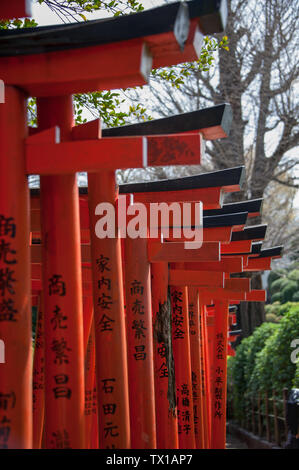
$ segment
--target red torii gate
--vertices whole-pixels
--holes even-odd
[[[8,372],[6,378],[0,375],[0,390],[14,390],[11,394],[5,392],[5,413],[0,414],[0,423],[6,434],[2,445],[9,447],[31,447],[32,421],[30,402],[31,358],[29,224],[29,206],[26,174],[33,172],[41,175],[41,229],[37,226],[43,246],[31,245],[31,262],[42,262],[43,275],[32,281],[33,290],[42,291],[45,323],[40,315],[37,336],[42,342],[45,328],[46,357],[45,446],[50,448],[65,447],[84,448],[84,422],[94,443],[97,438],[97,431],[92,420],[84,418],[84,356],[87,361],[85,391],[93,387],[92,371],[94,366],[92,308],[89,297],[93,291],[95,309],[99,435],[100,447],[108,447],[155,447],[155,428],[153,386],[149,261],[162,267],[155,278],[163,282],[163,293],[152,282],[152,289],[165,304],[165,289],[179,271],[165,272],[165,263],[221,262],[224,256],[229,264],[242,257],[249,271],[263,265],[271,255],[266,249],[254,258],[252,240],[255,236],[238,234],[245,224],[244,215],[234,214],[236,232],[231,233],[225,224],[217,229],[217,223],[225,218],[224,214],[205,215],[206,223],[215,224],[204,228],[207,239],[195,255],[184,249],[182,242],[152,240],[126,241],[125,266],[126,295],[128,312],[134,307],[129,297],[142,287],[147,295],[144,302],[147,321],[143,326],[149,333],[145,347],[149,358],[147,371],[151,379],[149,389],[141,379],[136,386],[141,393],[148,393],[150,407],[140,419],[140,410],[134,407],[134,398],[128,395],[123,277],[120,238],[99,240],[89,228],[96,225],[96,207],[99,202],[116,203],[114,170],[118,168],[136,166],[199,163],[202,137],[183,123],[180,131],[183,135],[161,136],[159,131],[136,134],[130,129],[133,134],[114,139],[113,131],[101,140],[99,121],[74,128],[70,94],[97,89],[143,84],[152,64],[156,67],[195,59],[200,43],[198,25],[203,33],[222,31],[224,1],[214,7],[194,0],[185,4],[172,4],[137,15],[106,21],[96,21],[70,28],[63,26],[56,28],[57,42],[50,41],[52,28],[0,33],[0,75],[5,81],[5,104],[0,109],[0,177],[2,190],[0,194],[0,225],[2,241],[7,248],[1,259],[2,307],[13,323],[17,314],[17,324],[2,329],[11,346],[11,338],[16,337],[22,342],[8,354],[16,362],[24,381]],[[164,182],[162,200],[155,183],[151,192],[145,185],[121,188],[123,193],[134,192],[135,201],[202,201],[206,210],[221,208],[224,192],[237,191],[244,173],[240,167],[236,169],[179,181],[184,189],[178,190],[173,181]],[[224,279],[219,276],[219,288],[209,288],[209,277],[190,272],[192,282],[201,289],[201,309],[214,298],[220,335],[228,331],[227,312],[229,300],[253,299],[259,295],[242,294],[250,288],[246,279]],[[206,436],[201,436],[197,442],[194,430],[190,433],[193,440],[192,447],[223,445],[223,418],[212,437],[210,407],[204,406]],[[89,211],[83,220],[89,220],[88,226],[80,225],[80,208],[74,172],[84,170],[89,173]],[[26,140],[26,118],[23,99],[29,93],[38,97],[38,127]],[[194,396],[190,374],[192,359],[189,345],[182,348],[185,364],[178,353],[176,358],[179,379],[187,380],[188,392]],[[197,361],[198,371],[203,365],[207,392],[209,370],[206,325],[202,314],[201,347],[206,363]],[[186,338],[189,337],[187,288],[183,286],[182,307]],[[202,134],[214,139],[224,127],[222,120],[218,126],[206,124],[202,128]],[[35,414],[35,443],[39,447],[42,437],[42,415]],[[93,289],[87,290],[91,280],[85,270],[82,283],[81,261],[92,265]],[[169,158],[162,150],[168,145],[184,145]],[[107,356],[102,332],[120,361]],[[133,432],[149,430],[147,435],[130,439],[130,419]],[[143,371],[128,361],[132,379]],[[197,291],[190,287],[192,304],[198,305]],[[111,73],[109,67],[119,55],[119,68]],[[41,370],[41,355],[35,354],[35,370]],[[180,447],[185,448],[191,441],[188,437],[180,440]],[[153,19],[159,13],[162,23],[154,26]],[[132,258],[137,253],[143,261],[138,264]],[[185,279],[176,277],[174,281],[184,286]],[[141,275],[139,286],[131,284]],[[101,35],[94,34],[101,25]],[[144,350],[138,349],[135,354],[144,354]],[[73,45],[67,44],[71,34]],[[85,241],[80,250],[80,239]],[[223,185],[222,176],[228,178]],[[129,400],[132,412],[129,416]],[[39,394],[41,408],[43,399]]]

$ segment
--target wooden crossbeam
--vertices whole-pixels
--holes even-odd
[[[266,291],[264,290],[253,290],[250,292],[246,292],[245,300],[248,301],[262,302],[266,302],[267,298]]]
[[[244,268],[244,272],[251,272],[269,270],[271,269],[271,257],[266,257],[268,258],[254,258],[250,259],[249,257],[247,264]]]
[[[223,273],[219,272],[201,271],[201,272],[184,269],[169,269],[169,285],[178,286],[196,286],[201,288],[208,287],[215,287],[219,288],[224,287],[224,277]]]
[[[163,136],[109,138],[94,140],[73,141],[60,143],[52,142],[40,142],[38,134],[27,139],[26,146],[26,169],[28,174],[52,175],[57,174],[69,174],[82,171],[93,172],[99,171],[103,168],[110,170],[121,168],[140,168],[148,166],[154,166],[174,164],[195,164],[200,163],[202,137],[198,134]],[[56,138],[56,132],[53,136],[53,130],[50,130],[51,136]],[[43,133],[42,138],[46,138]]]
[[[178,2],[139,13],[111,19],[103,19],[67,25],[60,25],[28,30],[0,32],[0,46],[1,78],[6,84],[20,87],[32,96],[57,96],[65,94],[80,93],[102,89],[124,88],[145,84],[151,69],[196,60],[200,54],[203,37],[199,29],[198,22],[203,29],[220,31],[224,22],[223,7],[225,0],[210,5],[194,0],[184,3]]]
[[[201,271],[219,272],[230,273],[238,273],[243,271],[243,258],[239,256],[240,257],[234,257],[227,259],[220,258],[222,259],[217,262],[199,262],[195,263],[195,262],[186,263],[185,268],[187,269]]]
[[[220,254],[219,251],[219,243],[211,243],[203,244],[200,249],[185,249],[184,243],[177,242],[165,243],[161,243],[160,241],[152,240],[148,240],[148,257],[150,262],[176,262],[199,261],[219,261]]]
[[[251,250],[251,244],[252,244],[251,240],[246,240],[244,241],[238,241],[232,242],[228,244],[221,244],[221,255],[232,254],[236,254],[245,253]]]

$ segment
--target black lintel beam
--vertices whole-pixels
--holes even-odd
[[[228,136],[231,126],[232,120],[232,113],[230,105],[226,104],[222,104],[216,106],[168,117],[140,123],[113,128],[102,129],[102,137],[136,136],[157,135],[189,132],[196,131],[201,132],[206,140],[212,140]],[[243,210],[235,210],[239,212]]]
[[[217,216],[215,216],[203,217],[203,227],[206,228],[227,227],[230,226],[241,225],[245,225],[247,219],[248,213],[246,212],[240,212],[242,213],[228,214]]]
[[[228,213],[241,212],[246,211],[250,214],[251,213],[261,213],[263,199],[261,198],[257,199],[246,201],[231,203],[224,204],[221,209],[213,209],[204,211],[204,215],[208,216],[225,214]]]
[[[255,225],[257,226],[253,226],[245,227],[243,231],[232,232],[232,236],[231,241],[252,240],[257,240],[264,239],[266,234],[267,226],[268,225]]]
[[[278,247],[267,248],[260,251],[258,258],[273,257],[280,257],[282,254],[283,246],[276,246]]]
[[[239,185],[241,187],[244,181],[245,175],[245,166],[237,167],[213,172],[173,179],[154,181],[155,182],[134,183],[124,184],[119,186],[119,193],[121,194],[145,192],[154,192],[175,191],[196,189],[214,187],[222,187]]]

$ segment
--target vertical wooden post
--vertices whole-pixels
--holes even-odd
[[[154,368],[155,390],[156,418],[156,427],[157,449],[178,449],[178,428],[176,404],[176,391],[175,376],[172,341],[171,308],[170,299],[168,295],[168,263],[152,263],[151,268],[152,303],[153,321]]]
[[[194,424],[196,448],[200,449],[204,449],[203,432],[203,421],[202,398],[202,389],[201,384],[202,378],[201,355],[200,332],[200,321],[199,302],[198,289],[195,287],[188,287],[188,300],[189,322],[190,341],[191,359],[192,388],[193,396],[194,418]]]
[[[252,431],[254,435],[255,433],[255,403],[254,396],[252,396],[251,399],[251,417]]]
[[[270,427],[269,410],[269,404],[268,393],[266,390],[265,395],[265,411],[266,429],[266,439],[269,441],[267,442],[271,442],[271,431]]]
[[[226,443],[226,405],[227,383],[227,345],[228,323],[228,303],[220,300],[215,300],[215,351],[213,384],[212,397],[212,447],[214,449],[225,449]]]
[[[85,359],[85,438],[85,445],[86,449],[90,449],[92,445],[92,433],[93,417],[95,413],[93,401],[94,395],[94,389],[95,367],[95,351],[94,328],[94,324],[93,322],[91,328],[86,350]]]
[[[278,446],[280,446],[280,434],[279,429],[278,416],[276,398],[276,393],[273,389],[272,399],[273,397],[273,409],[274,421],[274,425],[275,441]]]
[[[147,238],[130,239],[128,235],[125,239],[125,261],[124,268],[125,272],[126,314],[128,349],[129,404],[130,408],[131,442],[132,449],[156,449],[156,430],[155,407],[154,374],[153,351],[152,319],[150,264],[147,258]]]
[[[42,444],[42,438],[44,426],[44,417],[45,395],[45,370],[44,372],[45,364],[44,346],[45,341],[44,334],[44,316],[43,312],[44,308],[42,298],[43,300],[42,292],[38,297],[38,307],[37,322],[35,336],[34,358],[33,367],[33,449],[40,449]]]
[[[40,182],[41,194],[42,255],[45,328],[45,358],[46,376],[45,399],[45,427],[47,448],[84,448],[84,363],[83,340],[82,286],[79,214],[79,204],[76,174],[60,176],[42,176]],[[60,127],[61,141],[69,140],[73,123],[73,111],[71,95],[51,98],[38,98],[37,105],[39,130],[44,130],[56,125]]]
[[[201,391],[203,411],[203,442],[205,450],[210,448],[209,431],[209,421],[208,416],[209,408],[210,404],[208,394],[208,382],[207,377],[206,358],[205,337],[204,333],[205,323],[204,315],[205,315],[204,309],[204,305],[200,301],[200,306],[199,310],[200,314],[200,345],[202,377],[201,386]]]
[[[194,421],[194,416],[192,392],[191,369],[190,343],[189,334],[188,303],[188,294],[187,287],[171,287],[172,318],[172,332],[174,355],[177,395],[178,423],[179,445],[179,449],[195,449]]]
[[[285,437],[285,441],[287,441],[288,437],[288,429],[286,415],[287,417],[287,406],[288,394],[288,390],[289,389],[285,388],[283,390],[283,411],[284,423]]]
[[[0,338],[5,354],[5,363],[0,363],[0,449],[32,448],[32,369],[31,286],[29,241],[29,199],[28,184],[25,172],[24,143],[27,133],[27,118],[24,93],[13,87],[5,86],[5,102],[0,104]]]
[[[116,234],[115,238],[98,238],[95,231],[97,221],[96,208],[99,203],[109,203],[115,208],[116,193],[115,188],[115,171],[88,175],[91,247],[93,282],[96,353],[99,432],[99,448],[130,448],[130,440],[128,381],[127,356],[123,291],[122,265],[121,258],[121,241]]]
[[[211,394],[211,359],[209,353],[208,339],[207,328],[207,314],[205,304],[202,307],[202,318],[203,340],[204,357],[205,367],[205,379],[206,401],[207,406],[206,411],[206,447],[211,449],[211,431],[212,433],[211,422],[212,401]]]
[[[261,438],[262,436],[262,424],[261,407],[261,395],[259,391],[258,393],[258,433]]]

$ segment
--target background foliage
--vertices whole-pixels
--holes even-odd
[[[236,351],[236,355],[229,363],[231,378],[230,388],[233,398],[234,418],[240,421],[245,418],[250,397],[257,397],[258,392],[268,392],[270,395],[274,389],[280,395],[284,388],[291,388],[299,385],[299,361],[295,365],[291,360],[291,354],[293,350],[291,343],[294,339],[299,338],[299,303],[289,303],[284,307],[287,308],[278,324],[272,323],[265,323],[256,329],[252,335],[242,340]]]

